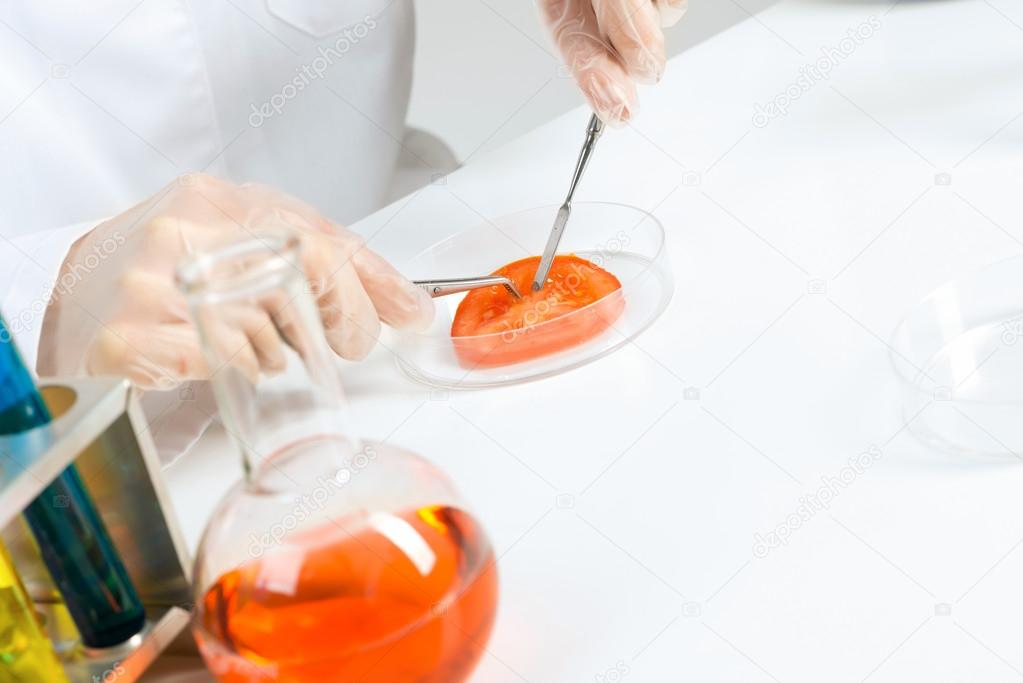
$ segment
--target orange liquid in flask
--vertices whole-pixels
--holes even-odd
[[[222,576],[206,593],[199,611],[197,635],[207,664],[223,683],[266,681],[297,683],[357,681],[364,683],[459,683],[471,673],[483,651],[495,617],[497,601],[497,577],[492,550],[476,521],[468,513],[449,507],[430,507],[395,515],[372,515],[357,533],[326,527],[304,548],[290,539],[287,546],[270,552]]]

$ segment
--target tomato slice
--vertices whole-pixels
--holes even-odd
[[[463,365],[470,367],[506,365],[547,355],[581,344],[607,329],[621,314],[624,307],[620,281],[612,274],[587,260],[573,255],[555,256],[545,288],[533,293],[531,284],[541,257],[529,257],[503,266],[492,274],[510,278],[524,297],[518,301],[502,287],[496,286],[470,291],[458,307],[450,330],[456,354]]]

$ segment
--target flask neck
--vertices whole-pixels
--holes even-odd
[[[347,423],[344,397],[335,354],[330,350],[302,266],[299,241],[291,231],[276,230],[194,257],[177,274],[198,328],[222,422],[242,454],[244,470],[250,481],[268,466],[294,456],[299,445],[313,442],[346,444],[336,452],[338,463],[360,448]]]

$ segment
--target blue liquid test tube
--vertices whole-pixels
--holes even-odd
[[[94,648],[110,647],[124,642],[141,631],[145,621],[144,608],[101,519],[73,464],[53,481],[23,512],[39,546],[43,559],[64,600],[85,645]],[[17,433],[50,423],[51,416],[22,361],[4,321],[0,317],[0,434]]]

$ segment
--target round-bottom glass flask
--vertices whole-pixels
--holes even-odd
[[[412,453],[388,444],[358,441],[347,427],[337,371],[303,275],[297,239],[285,232],[273,232],[193,259],[178,274],[199,327],[223,422],[244,454],[246,476],[220,503],[201,540],[194,572],[195,610],[194,633],[208,667],[224,683],[255,681],[401,683],[455,683],[467,679],[483,652],[495,618],[498,588],[494,554],[482,528],[461,502],[448,479],[431,464]],[[243,338],[231,335],[222,323],[228,320],[250,320]],[[269,348],[275,348],[285,362],[270,362]],[[241,359],[256,357],[259,369]]]

